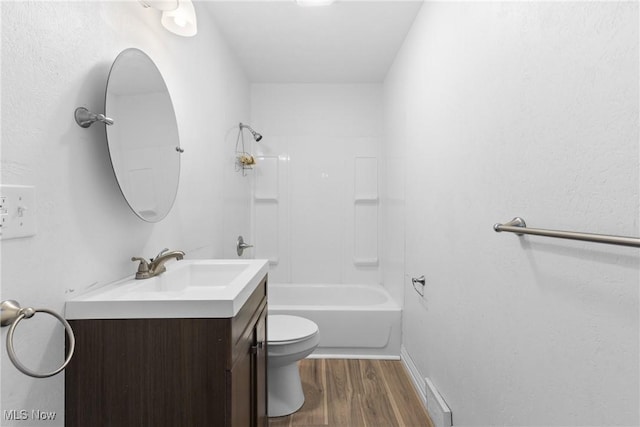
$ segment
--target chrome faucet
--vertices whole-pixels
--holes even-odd
[[[149,263],[146,259],[139,257],[132,257],[131,261],[139,261],[138,270],[135,277],[137,279],[147,279],[158,275],[166,271],[165,262],[172,258],[179,260],[183,260],[185,253],[178,250],[170,251],[166,248],[161,250],[155,258],[150,259]]]

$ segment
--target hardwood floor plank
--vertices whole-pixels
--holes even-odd
[[[349,361],[344,359],[326,359],[328,423],[331,426],[347,426],[360,427],[366,425],[361,411],[361,403],[359,395],[354,394],[351,371],[349,367]]]
[[[388,390],[388,394],[394,405],[398,410],[400,415],[401,425],[416,427],[420,426],[429,427],[434,427],[423,405],[420,397],[412,386],[410,377],[403,365],[394,361],[380,360],[378,361],[384,376],[384,382]]]
[[[306,359],[300,362],[301,377],[306,398],[303,407],[297,412],[287,417],[269,418],[269,427],[320,427],[324,426],[341,427],[433,427],[408,375],[400,361],[335,359]]]
[[[380,362],[380,360],[376,360],[375,363],[378,369],[380,377],[382,378],[382,383],[386,391],[386,396],[389,402],[399,426],[404,426],[402,415],[399,407],[388,385],[384,370],[384,366]]]
[[[384,382],[384,378],[378,364],[373,360],[360,360],[360,372],[364,388],[363,401],[363,413],[366,425],[374,426],[398,426],[398,421],[396,415],[390,403],[387,391]]]
[[[361,369],[360,363],[361,361],[357,359],[349,359],[345,360],[347,367],[348,376],[352,390],[352,394],[357,395],[362,395],[365,393],[365,389],[364,385],[363,378],[360,371]]]
[[[325,360],[321,359],[314,361],[311,359],[301,360],[299,364],[300,373],[305,397],[305,401],[302,408],[297,412],[291,415],[291,425],[317,426],[321,425],[326,426],[328,422],[327,417],[327,409],[326,394],[324,389],[325,379]]]

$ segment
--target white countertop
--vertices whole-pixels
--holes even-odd
[[[66,319],[121,319],[148,318],[228,318],[236,315],[268,271],[268,260],[215,260],[199,259],[193,260],[169,261],[166,265],[167,271],[158,276],[148,279],[136,280],[133,276],[80,294],[66,302],[65,313]]]

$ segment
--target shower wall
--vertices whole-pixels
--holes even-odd
[[[378,187],[379,167],[379,146],[382,129],[382,85],[375,84],[253,84],[251,98],[251,125],[265,137],[258,143],[253,142],[249,135],[245,135],[245,142],[251,141],[257,165],[250,173],[254,176],[253,209],[253,241],[255,258],[269,258],[271,281],[282,283],[379,283]]]

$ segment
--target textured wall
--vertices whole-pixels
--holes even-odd
[[[249,233],[249,180],[235,173],[233,152],[238,122],[249,116],[249,86],[242,70],[237,66],[206,12],[196,4],[200,33],[194,38],[180,38],[162,29],[159,12],[142,8],[138,2],[2,2],[2,122],[2,184],[36,185],[38,234],[32,238],[2,241],[2,299],[16,299],[24,305],[44,306],[63,313],[65,299],[90,286],[104,284],[134,273],[135,265],[129,260],[132,255],[152,256],[163,247],[184,249],[189,257],[235,257],[235,236]],[[129,209],[119,191],[111,169],[103,125],[82,129],[73,121],[73,111],[78,105],[102,112],[107,74],[114,58],[123,48],[138,47],[151,56],[162,72],[173,99],[183,149],[181,182],[175,208],[164,221],[153,225],[139,220]],[[43,380],[31,379],[15,371],[2,348],[2,409],[57,411],[56,421],[44,424],[63,426],[63,375]],[[40,315],[20,325],[16,337],[19,356],[27,366],[40,370],[50,370],[62,362],[64,333],[51,317]],[[34,425],[18,420],[14,425]],[[13,425],[3,418],[0,425]],[[7,332],[2,328],[2,343]]]
[[[635,249],[493,232],[491,224],[522,215],[532,227],[639,236],[638,68],[638,2],[426,2],[423,7],[385,84],[387,136],[384,152],[391,158],[385,169],[395,182],[405,176],[406,198],[402,186],[391,186],[386,201],[386,237],[406,230],[406,274],[427,276],[425,299],[419,298],[405,278],[404,346],[423,375],[431,377],[453,410],[453,425],[638,425],[638,335],[639,250]],[[406,222],[394,207],[406,199]]]

